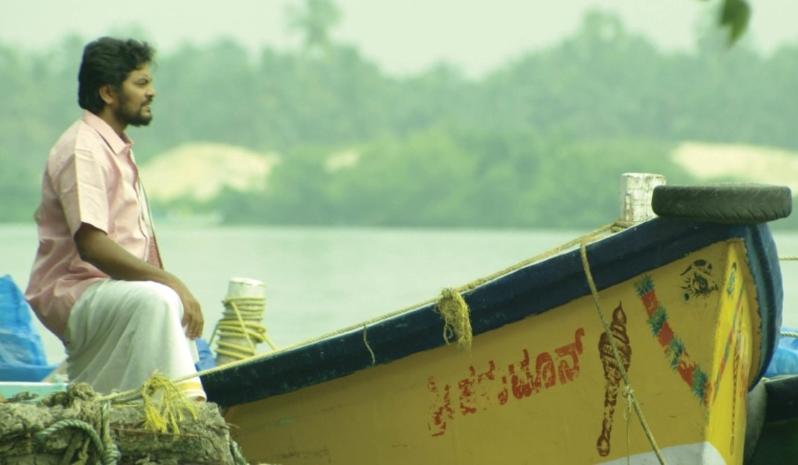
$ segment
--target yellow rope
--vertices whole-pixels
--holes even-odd
[[[224,310],[221,318],[214,329],[209,344],[212,344],[218,334],[219,337],[216,348],[217,355],[224,355],[237,360],[241,360],[253,357],[256,353],[256,345],[263,342],[267,342],[274,351],[276,347],[268,336],[266,329],[262,322],[263,315],[265,308],[265,298],[248,298],[234,298],[223,300]],[[232,341],[244,339],[248,345],[238,344]]]
[[[621,359],[615,338],[608,337],[614,358],[618,369],[622,376],[624,383],[624,387],[627,397],[627,402],[631,401],[638,418],[648,440],[660,464],[665,465],[666,463],[661,451],[646,420],[638,401],[632,389],[628,374]],[[586,249],[586,244],[584,241],[580,246],[580,253],[584,270],[598,316],[604,328],[605,332],[608,336],[612,334],[608,323],[600,306],[599,295],[591,272]]]
[[[444,320],[443,337],[444,341],[448,345],[450,341],[450,337],[454,337],[458,346],[462,349],[470,349],[473,337],[470,321],[470,309],[458,291],[450,288],[442,289],[441,296],[436,306],[437,311],[439,312]]]
[[[256,361],[270,358],[278,354],[289,350],[343,334],[352,332],[379,322],[387,320],[428,304],[436,303],[435,298],[397,310],[336,331],[296,343],[270,353],[257,354],[249,358],[237,360],[224,365],[204,370],[196,374],[190,374],[171,380],[174,384],[194,378],[214,374],[241,365]],[[578,246],[582,243],[592,241],[608,234],[622,230],[626,227],[617,223],[610,223],[556,247],[487,276],[468,283],[455,289],[460,294],[464,293],[477,287],[514,271],[557,255]],[[115,393],[113,397],[135,398],[139,396],[138,390],[132,390]]]
[[[177,386],[162,374],[156,373],[148,379],[140,389],[140,395],[143,401],[145,420],[144,427],[154,432],[180,434],[178,423],[184,419],[184,412],[189,413],[195,420],[197,416],[197,408],[193,401],[187,398]],[[160,395],[159,401],[154,399]]]

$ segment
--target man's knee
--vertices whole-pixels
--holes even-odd
[[[146,281],[137,283],[135,295],[137,302],[138,311],[145,313],[153,317],[160,317],[173,314],[179,318],[182,316],[182,304],[178,295],[174,290],[169,287],[162,284],[150,281]]]

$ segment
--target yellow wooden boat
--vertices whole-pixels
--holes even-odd
[[[732,225],[659,218],[606,234],[542,260],[529,261],[471,287],[444,292],[441,299],[296,347],[248,360],[203,376],[209,398],[227,408],[226,419],[235,426],[234,435],[249,461],[289,465],[342,464],[742,464],[745,443],[747,391],[759,380],[771,356],[781,321],[782,284],[775,245],[767,225]]]

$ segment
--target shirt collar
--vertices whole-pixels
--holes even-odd
[[[119,155],[125,151],[129,151],[132,146],[133,142],[125,133],[121,138],[102,118],[87,110],[83,110],[82,121],[98,132],[115,154]]]

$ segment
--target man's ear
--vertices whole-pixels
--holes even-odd
[[[106,105],[110,105],[117,100],[117,94],[114,88],[110,84],[106,84],[99,88],[99,95]]]

